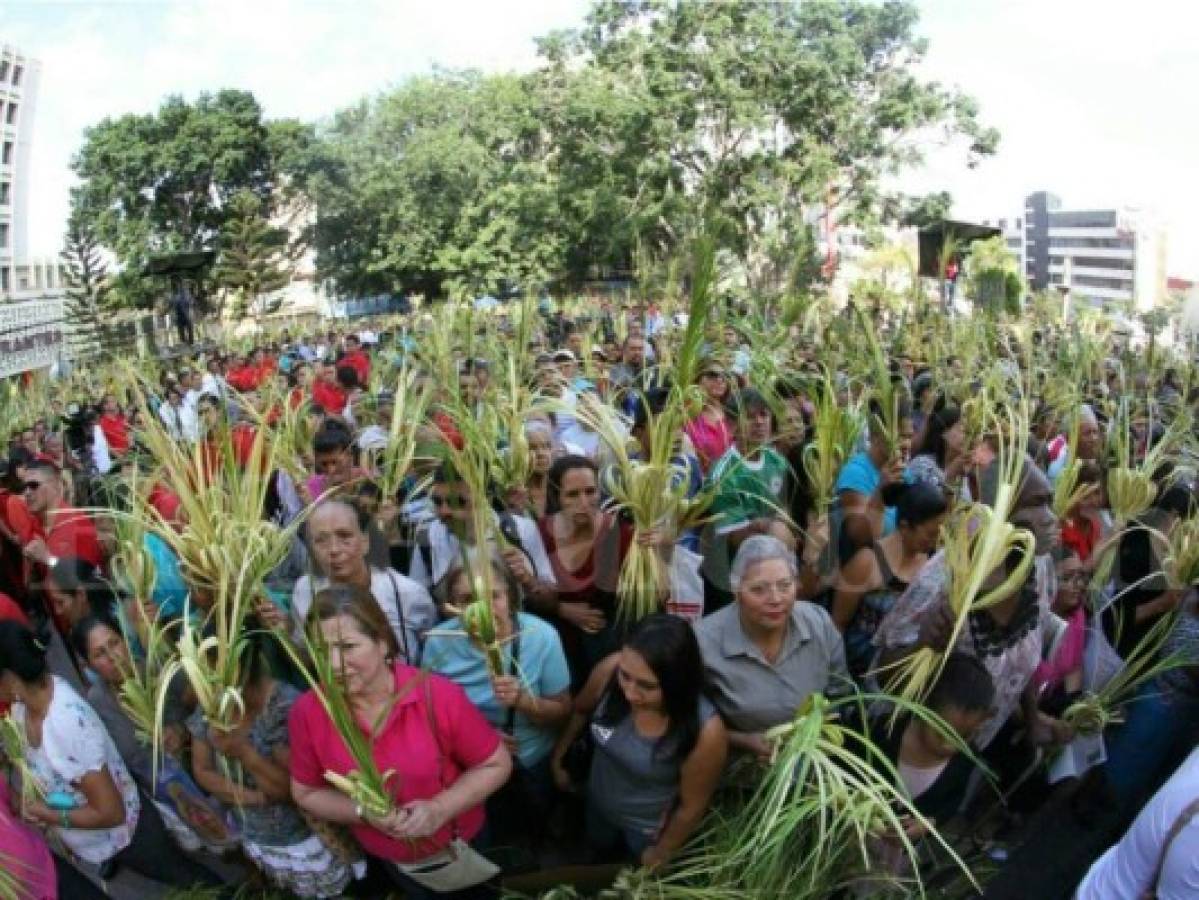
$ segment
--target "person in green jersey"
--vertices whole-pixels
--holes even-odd
[[[773,415],[763,395],[754,389],[747,389],[731,396],[726,405],[729,417],[735,426],[736,442],[713,464],[707,480],[715,495],[710,511],[712,523],[706,535],[706,550],[703,571],[705,583],[705,611],[709,613],[728,604],[732,600],[728,579],[729,563],[741,543],[750,536],[768,534],[776,537],[793,551],[796,545],[795,535],[787,521],[784,498],[787,462],[771,445],[774,429]]]

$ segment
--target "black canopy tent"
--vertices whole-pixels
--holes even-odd
[[[185,251],[151,256],[147,261],[142,270],[144,275],[157,276],[178,276],[183,277],[194,276],[209,265],[215,257],[215,251]]]
[[[940,278],[942,274],[940,270],[942,253],[947,240],[952,239],[965,251],[971,243],[1003,234],[999,228],[952,220],[943,220],[935,224],[921,229],[918,235],[919,259],[919,275],[923,277]]]

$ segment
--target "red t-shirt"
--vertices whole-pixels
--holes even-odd
[[[1078,555],[1082,562],[1087,562],[1090,558],[1100,536],[1100,528],[1098,523],[1089,517],[1081,517],[1076,520],[1063,520],[1061,531],[1061,539],[1064,545],[1073,549]]]
[[[36,538],[42,538],[51,556],[59,558],[78,557],[99,568],[103,565],[104,557],[94,523],[87,513],[63,505],[52,512],[50,518],[51,524],[48,532],[37,517],[31,517],[29,530],[20,535],[23,547]]]
[[[346,392],[336,385],[326,381],[317,381],[313,386],[313,399],[315,403],[322,407],[328,415],[340,416],[344,413],[348,400]]]
[[[336,364],[337,368],[347,366],[355,370],[358,377],[358,382],[360,386],[365,388],[369,382],[370,368],[370,360],[362,350],[356,350],[345,354]]]
[[[244,365],[235,367],[228,372],[225,379],[229,386],[241,392],[250,392],[257,388],[259,372],[253,367]]]
[[[398,805],[435,796],[454,783],[461,773],[488,760],[500,745],[500,737],[458,685],[438,675],[425,673],[399,662],[394,669],[397,700],[372,747],[372,756],[380,772],[395,771],[389,786]],[[323,773],[348,774],[357,768],[316,695],[310,690],[293,705],[289,719],[291,778],[311,788],[329,788]],[[431,838],[413,842],[395,840],[367,825],[352,826],[352,832],[367,852],[389,861],[410,862],[428,858],[446,848],[454,833],[449,822]],[[456,817],[459,836],[468,841],[475,837],[484,824],[484,808],[481,804]],[[431,702],[437,737],[431,731],[426,692]]]
[[[129,450],[131,443],[129,435],[128,424],[124,417],[118,414],[105,414],[99,418],[98,423],[108,445],[110,452],[117,455],[123,454]]]

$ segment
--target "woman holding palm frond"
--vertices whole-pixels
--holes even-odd
[[[191,736],[191,772],[198,785],[233,811],[241,830],[241,845],[247,856],[275,885],[302,897],[339,897],[352,878],[351,867],[337,858],[311,829],[291,801],[287,720],[299,693],[294,688],[271,677],[259,639],[250,641],[243,662],[244,684],[239,686],[244,707],[228,731],[213,728],[198,709],[186,722]]]
[[[734,442],[734,429],[724,406],[730,392],[729,374],[715,356],[701,360],[698,382],[704,393],[704,403],[700,412],[683,427],[695,451],[705,475]]]
[[[556,598],[541,605],[556,620],[571,667],[574,687],[581,686],[595,665],[619,646],[620,634],[616,621],[616,585],[622,562],[632,539],[632,525],[601,509],[598,473],[595,463],[585,457],[565,456],[555,462],[549,474],[548,514],[539,524],[540,533],[557,585]]]
[[[291,790],[298,805],[312,816],[331,823],[349,826],[366,852],[384,861],[393,880],[412,898],[488,896],[483,886],[436,894],[403,869],[407,866],[437,857],[454,842],[467,853],[484,826],[484,801],[502,786],[511,773],[511,757],[499,737],[458,686],[440,676],[425,674],[401,661],[395,636],[370,595],[360,588],[342,585],[318,593],[307,618],[314,637],[325,647],[340,690],[345,692],[355,721],[334,723],[317,695],[310,691],[296,702],[289,721]],[[372,758],[384,776],[393,807],[377,817],[330,784],[327,775],[346,776],[358,770],[339,729],[357,727],[369,738]]]
[[[428,636],[422,667],[455,681],[494,727],[500,732],[514,760],[513,779],[488,802],[488,816],[498,842],[504,844],[522,835],[539,831],[552,806],[553,788],[549,759],[557,731],[571,713],[570,674],[560,639],[554,628],[543,620],[518,610],[519,586],[505,568],[494,561],[490,563],[491,609],[494,632],[490,645],[464,630],[464,620],[475,597],[471,572],[459,565],[447,577],[447,606],[459,613]]]
[[[49,673],[44,645],[32,631],[14,622],[0,622],[0,701],[13,703],[12,716],[26,743],[25,764],[29,777],[38,781],[34,795],[25,806],[25,819],[52,833],[73,855],[97,867],[125,866],[153,880],[177,885],[220,884],[220,878],[177,852],[155,810],[141,801],[136,785],[96,712],[62,679]],[[70,798],[70,808],[51,808],[45,800],[36,798],[39,792],[45,798],[60,794]],[[163,868],[163,859],[173,859],[171,868]]]

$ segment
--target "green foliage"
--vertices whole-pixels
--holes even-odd
[[[966,266],[966,295],[982,307],[995,311],[1005,310],[1019,312],[1019,303],[1023,293],[1023,280],[1020,273],[1018,260],[1007,247],[1005,239],[1001,235],[970,243]]]
[[[256,317],[264,311],[261,301],[262,296],[285,288],[291,280],[292,266],[288,254],[288,236],[286,230],[272,226],[264,215],[264,204],[253,192],[243,191],[231,198],[229,217],[222,229],[219,241],[220,255],[212,272],[216,283],[235,295],[234,317],[240,318],[250,311]]]
[[[293,122],[265,122],[258,101],[247,91],[223,90],[215,94],[201,94],[192,104],[177,96],[169,97],[155,113],[106,119],[87,130],[83,146],[72,160],[72,168],[81,181],[72,198],[72,209],[116,260],[121,274],[113,282],[113,302],[122,306],[151,306],[167,287],[160,279],[148,279],[140,273],[151,255],[176,251],[213,249],[230,215],[232,198],[247,190],[272,207],[311,165],[312,128]]]
[[[812,213],[829,204],[840,221],[872,221],[882,216],[883,177],[920,159],[920,143],[932,129],[964,140],[971,160],[993,151],[997,135],[979,124],[973,101],[919,77],[915,68],[923,52],[913,4],[831,0],[731,3],[598,0],[579,30],[555,33],[539,42],[544,65],[528,77],[441,72],[411,80],[394,92],[340,112],[328,133],[328,163],[311,172],[306,183],[321,212],[317,228],[318,268],[346,293],[369,294],[415,289],[431,295],[476,293],[512,283],[577,282],[611,270],[627,271],[636,259],[670,260],[701,223],[716,238],[718,254],[731,254],[750,294],[803,288],[820,274],[811,229]]]
[[[64,316],[71,330],[70,340],[75,358],[87,358],[100,353],[100,315],[109,292],[106,267],[102,257],[99,242],[84,216],[75,213],[69,217],[63,250],[60,255],[63,262],[67,287],[64,305]]]

